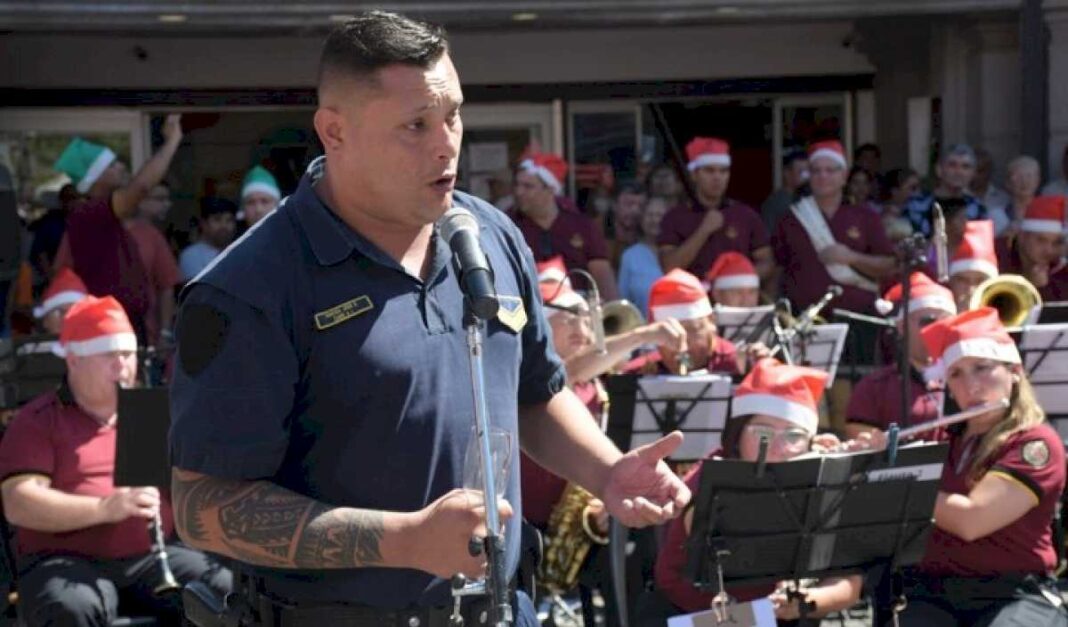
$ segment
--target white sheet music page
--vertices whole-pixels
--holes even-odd
[[[668,627],[720,627],[727,625],[734,627],[776,627],[777,623],[772,602],[767,597],[746,603],[728,605],[728,618],[722,622],[715,611],[710,610],[668,618]]]

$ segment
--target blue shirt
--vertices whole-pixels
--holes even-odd
[[[192,279],[206,267],[220,254],[220,250],[202,241],[198,241],[185,248],[181,253],[179,257],[179,266],[183,280],[187,281]]]
[[[663,275],[656,251],[647,244],[639,242],[628,247],[622,254],[618,282],[621,297],[631,302],[646,316],[648,311],[648,298],[650,289],[653,283]]]
[[[269,481],[332,505],[396,511],[417,511],[463,483],[464,454],[473,431],[473,407],[462,299],[447,244],[435,232],[426,282],[410,275],[394,260],[342,222],[317,196],[312,187],[326,165],[322,158],[311,165],[295,194],[238,240],[185,290],[178,328],[179,358],[172,386],[171,454],[174,466],[222,478]],[[564,368],[553,350],[550,330],[543,313],[532,256],[509,217],[482,201],[457,191],[452,202],[471,211],[481,226],[481,242],[494,271],[502,313],[488,322],[483,349],[490,423],[512,434],[510,467],[505,496],[516,512],[505,528],[508,573],[514,573],[518,556],[520,510],[517,413],[520,405],[546,402],[566,385]],[[260,568],[270,594],[300,602],[353,603],[390,608],[445,605],[449,600],[448,582],[415,570],[376,568],[341,570],[281,570]],[[183,333],[215,339],[220,348],[208,357],[186,353]],[[226,319],[207,332],[196,326],[206,306]]]
[[[913,233],[920,233],[927,238],[931,235],[932,225],[932,210],[935,198],[932,194],[914,196],[908,200],[904,207],[903,213],[913,227]],[[967,220],[981,220],[987,218],[987,209],[975,198],[967,194],[963,197],[966,204]]]

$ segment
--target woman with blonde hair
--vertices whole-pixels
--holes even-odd
[[[981,308],[938,321],[922,329],[922,338],[932,358],[940,362],[948,392],[963,410],[1008,399],[1008,407],[989,411],[951,428],[950,447],[935,508],[935,523],[923,561],[916,569],[906,572],[903,583],[907,606],[900,616],[900,625],[979,625],[997,627],[1013,625],[1068,625],[1068,618],[1053,579],[1059,553],[1053,542],[1051,523],[1065,484],[1065,454],[1060,437],[1047,423],[1021,365],[1020,355],[993,308]]]

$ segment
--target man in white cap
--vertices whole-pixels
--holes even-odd
[[[151,551],[148,523],[158,515],[166,538],[173,534],[173,517],[169,501],[155,487],[117,488],[112,481],[115,463],[118,386],[131,387],[137,379],[137,338],[120,304],[113,297],[86,297],[73,305],[66,316],[57,350],[66,360],[68,373],[65,384],[57,391],[44,394],[23,407],[0,440],[0,476],[5,516],[16,529],[20,617],[26,626],[49,625],[108,626],[118,615],[120,605],[134,604],[139,612],[152,611],[163,625],[181,625],[181,606],[177,598],[158,598],[152,593],[159,580],[158,564]],[[223,594],[231,588],[231,574],[205,555],[179,544],[167,543],[166,552],[171,569],[180,584],[199,579]]]
[[[139,336],[144,337],[146,316],[151,302],[149,283],[134,240],[122,222],[135,213],[140,202],[163,178],[182,139],[180,116],[176,114],[167,117],[162,129],[164,144],[131,179],[124,163],[109,148],[76,138],[71,141],[54,165],[55,169],[67,174],[87,200],[74,205],[68,214],[66,235],[69,243],[73,269],[85,282],[91,293],[97,295],[113,295],[123,306]]]
[[[250,170],[243,181],[241,195],[241,215],[250,228],[278,206],[281,198],[281,193],[275,177],[266,169],[258,165]]]

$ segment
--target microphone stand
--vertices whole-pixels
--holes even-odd
[[[487,576],[485,581],[468,581],[462,574],[454,576],[451,583],[454,606],[450,623],[458,627],[464,625],[459,606],[463,597],[486,595],[489,599],[489,624],[499,627],[508,627],[514,623],[505,570],[505,550],[497,506],[498,495],[489,429],[483,362],[483,329],[486,321],[496,315],[496,311],[490,312],[487,307],[474,307],[465,294],[464,326],[467,332],[467,341],[475,415],[475,425],[481,460],[483,501],[485,509],[487,534],[481,548],[474,543],[470,548],[475,555],[478,548],[487,556]]]

